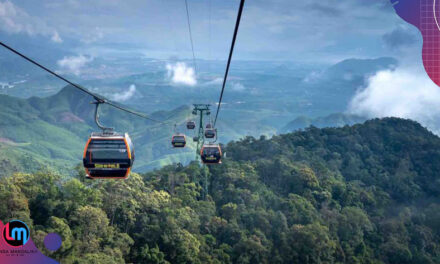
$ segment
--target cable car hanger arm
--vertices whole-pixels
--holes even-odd
[[[106,127],[100,123],[99,118],[99,105],[104,103],[105,102],[96,101],[91,103],[94,104],[95,104],[95,122],[98,127],[102,130],[104,134],[113,132],[113,128],[109,127]]]

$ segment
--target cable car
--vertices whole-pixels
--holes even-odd
[[[215,129],[209,128],[211,129],[206,129],[204,133],[205,137],[211,139],[211,138],[215,138],[216,137],[216,133]]]
[[[205,164],[221,164],[222,153],[221,148],[219,144],[211,144],[207,143],[209,144],[204,144],[202,148],[200,153],[202,162]]]
[[[173,135],[172,138],[171,142],[174,148],[184,148],[186,144],[186,136],[182,134],[175,134],[177,135]]]
[[[196,126],[195,122],[193,121],[188,121],[186,125],[188,130],[189,128],[191,130],[195,128]]]
[[[87,142],[84,150],[83,163],[87,177],[94,179],[113,178],[126,179],[130,173],[131,168],[135,159],[134,147],[132,141],[127,133],[123,135],[114,132],[110,133],[92,133]]]

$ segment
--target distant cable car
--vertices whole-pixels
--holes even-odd
[[[174,148],[184,148],[186,144],[186,136],[182,134],[175,134],[177,135],[173,135],[172,138],[171,142]]]
[[[111,133],[92,133],[85,146],[83,158],[83,163],[86,173],[89,178],[99,179],[100,178],[120,178],[124,179],[128,177],[135,158],[134,148],[131,139],[127,133],[123,135],[113,132]]]
[[[193,121],[188,121],[186,125],[188,130],[189,128],[191,130],[195,128],[196,127],[196,123]]]
[[[211,129],[206,129],[204,133],[205,137],[209,139],[215,138],[216,137],[216,133],[215,129],[209,128]]]
[[[208,123],[205,128],[207,129],[211,129],[212,128],[212,124],[210,123]]]
[[[222,153],[221,148],[219,144],[213,144],[207,143],[209,144],[204,144],[202,148],[200,153],[202,162],[206,164],[219,164],[221,163]]]

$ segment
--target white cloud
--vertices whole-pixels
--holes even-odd
[[[208,85],[222,85],[223,79],[224,78],[218,77],[216,78],[215,78],[212,80],[206,82],[202,85],[210,86]]]
[[[246,88],[243,84],[238,81],[239,79],[240,78],[235,78],[231,76],[230,76],[227,81],[226,86],[227,84],[227,88],[225,89],[230,89],[233,91],[238,92],[242,92],[246,90]],[[211,80],[200,84],[202,86],[217,86],[221,87],[223,83],[223,78],[221,77],[216,77]]]
[[[59,35],[57,31],[55,31],[52,36],[51,39],[53,42],[58,43],[62,43],[63,41]]]
[[[87,57],[83,55],[78,55],[80,56],[69,56],[65,57],[57,62],[57,63],[63,70],[76,75],[80,75],[81,74],[81,70],[85,65],[93,60],[93,58],[91,57]]]
[[[313,83],[321,79],[323,74],[322,72],[314,71],[311,72],[311,73],[306,76],[303,80],[303,82],[308,83]]]
[[[368,117],[389,117],[389,116],[413,119],[435,131],[439,130],[436,124],[436,120],[440,117],[440,110],[437,105],[440,105],[440,88],[434,84],[422,70],[416,70],[408,68],[399,68],[396,70],[387,70],[381,71],[369,78],[367,87],[359,91],[354,97],[350,103],[348,111],[351,113]]]
[[[136,87],[133,83],[132,85],[130,85],[129,89],[125,91],[120,93],[116,93],[110,96],[112,100],[122,102],[124,102],[130,99],[135,95],[136,91]]]
[[[81,39],[81,42],[88,44],[90,44],[96,42],[104,37],[104,33],[102,29],[99,27],[95,27],[95,29],[94,30],[90,30],[85,33],[84,34]]]
[[[170,79],[173,84],[182,85],[193,86],[197,84],[194,68],[190,67],[187,66],[186,63],[182,62],[178,62],[174,64],[167,64],[166,66],[168,78]]]
[[[242,91],[246,90],[245,86],[243,84],[236,82],[232,82],[231,86],[232,90],[237,91]]]
[[[63,42],[57,31],[53,28],[47,25],[44,21],[37,17],[30,16],[26,11],[20,8],[9,1],[0,2],[0,30],[13,34],[24,33],[30,35],[30,36],[39,35],[50,37],[53,42],[59,43]]]

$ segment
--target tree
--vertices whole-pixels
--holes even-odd
[[[285,256],[286,261],[293,263],[302,263],[306,264],[311,263],[333,263],[336,246],[336,243],[331,239],[328,228],[317,223],[313,223],[308,225],[294,225],[289,232],[287,239],[289,247],[289,250]]]

